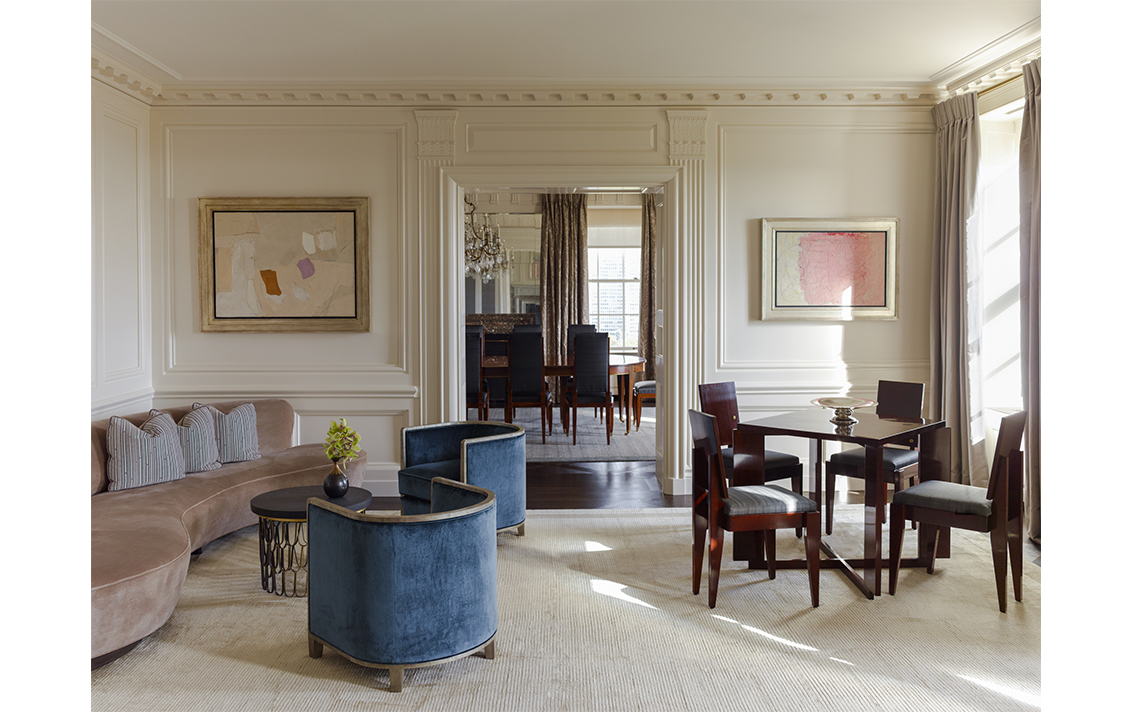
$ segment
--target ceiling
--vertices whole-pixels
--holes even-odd
[[[92,44],[164,85],[398,82],[417,83],[638,83],[755,85],[944,86],[989,62],[1040,38],[1040,0],[738,0],[724,1],[644,0],[92,0]]]

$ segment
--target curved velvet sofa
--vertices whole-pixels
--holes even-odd
[[[321,484],[331,468],[320,443],[291,447],[296,414],[285,400],[254,400],[260,459],[222,465],[219,469],[185,475],[183,479],[110,493],[106,469],[109,419],[92,421],[91,538],[91,667],[113,660],[168,621],[178,600],[192,553],[213,540],[259,521],[250,509],[250,499],[262,493],[281,488]],[[346,473],[352,487],[361,485],[367,460],[365,453],[347,463]],[[191,409],[191,405],[164,409],[178,422]],[[137,426],[148,420],[148,412],[121,416]],[[224,414],[245,401],[211,403]]]
[[[497,530],[516,528],[519,535],[523,536],[526,511],[526,436],[524,428],[514,424],[480,421],[444,423],[407,427],[402,430],[402,458],[398,478],[402,515],[430,513],[430,491],[433,478],[442,477],[493,491],[497,500]]]
[[[319,658],[325,645],[355,663],[369,667],[390,669],[390,691],[401,692],[404,669],[436,665],[477,653],[493,660],[498,626],[497,585],[496,499],[492,491],[443,478],[434,478],[430,488],[431,513],[404,516],[357,513],[325,501],[308,501],[309,564],[308,577],[308,629],[309,657]]]

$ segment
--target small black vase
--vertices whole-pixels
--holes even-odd
[[[333,459],[333,471],[326,477],[323,483],[323,488],[326,495],[332,499],[340,498],[346,494],[349,488],[349,482],[343,471],[338,459]]]

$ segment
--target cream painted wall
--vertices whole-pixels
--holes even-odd
[[[667,185],[665,217],[673,227],[664,258],[666,374],[679,374],[661,412],[661,431],[671,447],[661,470],[665,492],[687,492],[686,407],[694,407],[696,382],[736,380],[744,416],[806,407],[810,398],[848,390],[868,396],[879,377],[927,380],[929,270],[934,130],[925,107],[760,107],[674,112],[659,108],[469,108],[437,112],[438,122],[422,124],[422,113],[393,108],[301,107],[154,107],[149,110],[151,199],[136,208],[139,216],[150,212],[152,238],[136,247],[138,264],[152,267],[151,318],[130,329],[95,320],[102,338],[152,342],[154,406],[209,399],[277,396],[291,400],[300,416],[296,441],[319,442],[330,419],[343,416],[359,429],[371,460],[365,483],[377,496],[394,496],[401,426],[460,416],[453,373],[461,358],[454,325],[462,286],[456,267],[459,204],[452,186],[471,189],[576,184],[602,185],[628,177]],[[197,276],[196,200],[198,196],[364,195],[371,199],[373,332],[366,334],[200,334]],[[760,322],[759,315],[759,218],[890,216],[900,218],[900,320],[893,322],[830,324]],[[702,143],[669,136],[674,120],[694,135],[707,116]],[[119,199],[117,208],[129,213],[129,200]]]
[[[305,109],[154,109],[152,113],[154,170],[153,267],[155,402],[157,407],[196,400],[281,397],[292,403],[298,416],[296,442],[321,442],[331,420],[344,416],[359,432],[370,459],[365,479],[377,494],[394,495],[401,427],[419,420],[417,392],[419,357],[416,242],[410,238],[412,215],[405,208],[406,188],[412,184],[412,166],[406,159],[411,114],[396,112]],[[365,196],[370,198],[371,280],[371,329],[369,333],[201,333],[200,328],[197,199],[220,196]]]
[[[934,171],[934,126],[928,109],[769,108],[760,112],[714,111],[717,165],[712,173],[716,181],[719,223],[709,229],[716,237],[707,241],[706,271],[718,277],[719,288],[707,294],[703,306],[705,325],[705,381],[735,380],[742,417],[752,418],[808,406],[812,398],[843,393],[874,398],[879,378],[928,382],[930,376],[928,335]],[[898,319],[894,321],[817,322],[761,322],[762,270],[762,218],[820,218],[896,217],[898,221]],[[771,446],[809,459],[804,441],[782,438]]]
[[[92,218],[91,408],[93,419],[113,413],[132,413],[148,408],[152,400],[150,279],[149,184],[149,107],[95,80],[91,80]]]

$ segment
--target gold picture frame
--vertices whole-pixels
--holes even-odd
[[[368,332],[370,328],[369,237],[369,197],[322,198],[198,197],[201,332]]]

